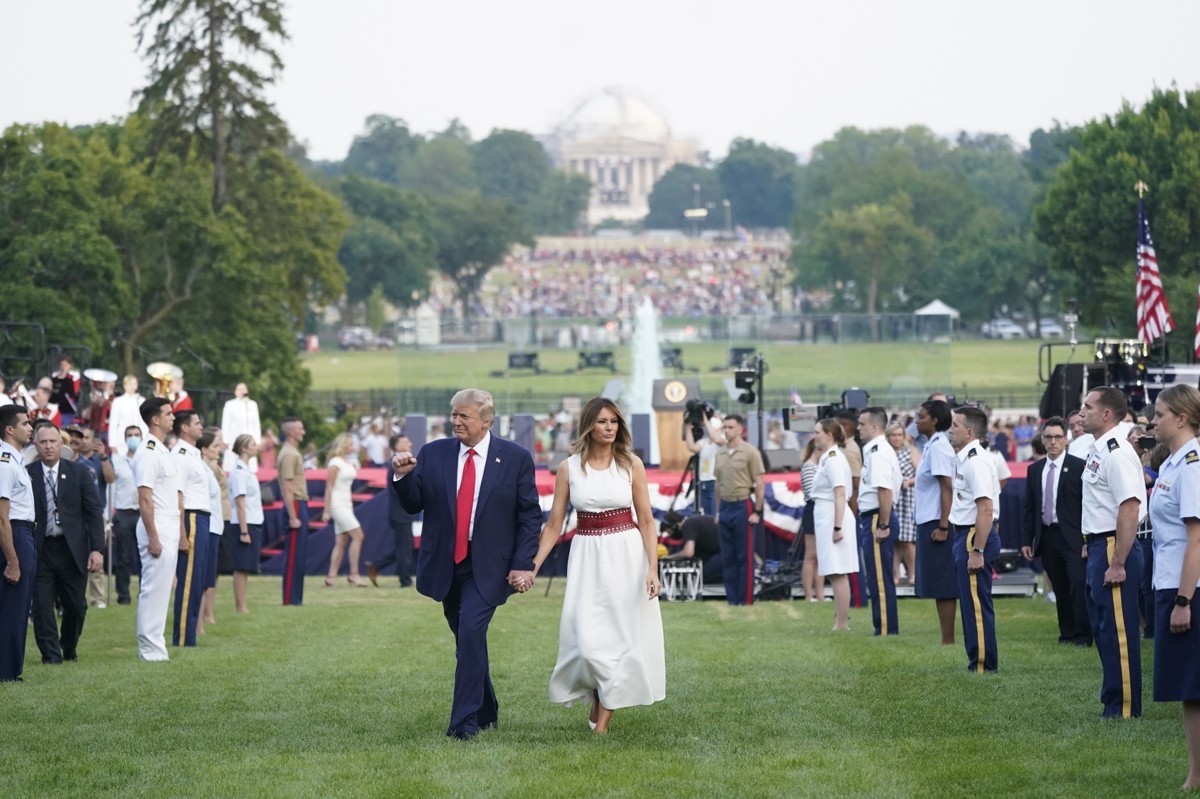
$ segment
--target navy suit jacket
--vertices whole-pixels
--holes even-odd
[[[98,494],[92,472],[87,468],[74,462],[60,459],[58,466],[57,496],[56,500],[59,516],[69,548],[81,573],[86,574],[87,560],[90,551],[103,551],[105,547],[104,536],[103,503]],[[47,512],[44,465],[39,461],[26,467],[32,481],[35,507],[35,551],[41,552],[47,526]]]
[[[502,605],[513,591],[506,580],[511,570],[532,570],[543,519],[534,477],[534,466],[530,452],[493,434],[476,504],[474,529],[470,553],[473,575],[480,594],[492,606]],[[411,514],[425,512],[417,564],[417,591],[438,601],[444,600],[453,585],[457,492],[457,474],[460,442],[452,437],[431,442],[420,449],[413,472],[391,484],[403,508]]]
[[[1064,458],[1062,472],[1059,476],[1055,504],[1060,531],[1071,550],[1080,551],[1083,545],[1081,527],[1082,505],[1082,476],[1086,461],[1068,454]],[[1042,512],[1044,475],[1048,460],[1043,458],[1030,466],[1027,473],[1022,532],[1022,545],[1031,547],[1035,555],[1039,554],[1043,540]]]

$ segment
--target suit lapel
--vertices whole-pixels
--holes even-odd
[[[504,453],[501,447],[497,447],[498,439],[493,435],[488,456],[491,462],[479,465],[484,469],[481,482],[479,495],[475,510],[477,520],[480,511],[484,506],[491,491],[499,479],[499,473],[503,465]]]

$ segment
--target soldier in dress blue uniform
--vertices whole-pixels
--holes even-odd
[[[1196,589],[1200,584],[1200,446],[1195,438],[1200,431],[1200,390],[1179,383],[1161,392],[1155,403],[1155,438],[1171,448],[1171,456],[1160,466],[1158,480],[1150,498],[1150,511],[1154,532],[1154,575],[1156,624],[1153,695],[1155,702],[1181,701],[1189,756],[1189,771],[1182,790],[1200,788],[1200,617],[1195,608]]]
[[[863,409],[859,416],[858,432],[864,443],[862,453],[863,467],[859,486],[857,528],[860,558],[871,603],[875,635],[898,635],[896,592],[893,574],[895,536],[891,533],[898,528],[898,518],[894,510],[901,488],[902,476],[897,455],[886,439],[887,412],[882,406]]]
[[[21,679],[24,664],[29,614],[36,568],[36,557],[34,543],[35,509],[32,484],[24,463],[22,452],[32,439],[32,426],[24,407],[13,404],[0,407],[0,566],[3,570],[0,586],[0,681],[15,681]]]
[[[968,672],[997,671],[998,659],[992,591],[992,566],[1000,552],[999,533],[994,527],[998,517],[1000,486],[993,459],[980,444],[988,429],[988,417],[984,411],[973,407],[962,407],[955,410],[950,430],[951,442],[957,453],[952,505],[949,518],[961,610],[963,637],[968,660]]]
[[[1142,463],[1117,426],[1128,413],[1127,399],[1119,389],[1101,386],[1087,393],[1081,413],[1083,430],[1095,438],[1086,454],[1083,481],[1082,527],[1087,573],[1087,605],[1093,636],[1103,671],[1101,694],[1104,717],[1140,717],[1142,692],[1138,593],[1143,561],[1140,547],[1136,546],[1136,530],[1147,505]]]

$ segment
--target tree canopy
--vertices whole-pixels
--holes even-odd
[[[1193,245],[1200,235],[1200,91],[1182,92],[1174,88],[1156,90],[1140,110],[1126,103],[1116,114],[1088,123],[1079,131],[1078,141],[1036,213],[1036,237],[1048,247],[1050,266],[1068,276],[1083,320],[1116,333],[1133,334],[1136,322],[1136,289],[1137,196],[1135,184],[1143,180],[1149,187],[1145,202],[1168,302],[1191,348],[1190,322],[1200,270],[1200,250]]]

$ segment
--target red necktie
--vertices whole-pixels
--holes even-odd
[[[467,557],[469,533],[474,500],[475,484],[475,475],[474,458],[477,452],[471,447],[467,452],[467,459],[464,464],[457,496],[456,515],[456,535],[454,555],[454,560],[456,564],[460,563]]]

